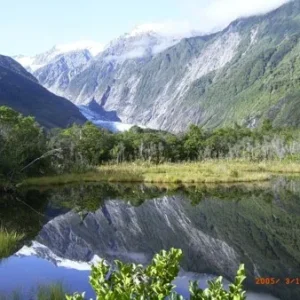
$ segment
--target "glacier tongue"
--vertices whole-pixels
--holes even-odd
[[[136,126],[134,124],[130,124],[122,123],[121,121],[117,121],[112,118],[111,119],[111,120],[107,119],[107,116],[103,116],[103,114],[100,114],[88,108],[88,106],[80,105],[79,108],[81,113],[90,121],[98,127],[102,128],[107,129],[115,133],[118,132],[122,132],[130,130],[133,126]],[[139,127],[143,128],[147,128],[144,126],[139,126]],[[109,112],[104,112],[107,113],[111,113]]]

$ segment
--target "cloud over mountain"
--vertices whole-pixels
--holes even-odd
[[[289,1],[290,0],[242,0],[193,0],[176,0],[176,3],[184,13],[187,19],[190,20],[190,26],[204,32],[213,31],[225,27],[232,21],[238,18],[265,13],[270,11]]]

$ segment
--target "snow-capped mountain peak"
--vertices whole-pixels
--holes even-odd
[[[130,32],[124,34],[110,42],[105,48],[101,54],[97,56],[101,59],[105,58],[107,60],[121,63],[129,59],[133,59],[150,57],[163,51],[177,44],[181,39],[191,37],[199,34],[189,28],[189,26],[180,23],[169,22],[165,23],[150,23],[137,26]]]
[[[24,67],[31,72],[34,72],[39,69],[50,63],[55,59],[56,59],[62,55],[71,54],[71,53],[87,51],[92,56],[96,55],[103,51],[104,45],[100,43],[91,41],[80,41],[72,43],[56,45],[49,50],[43,53],[32,56],[28,56],[20,55],[12,57],[17,61]]]

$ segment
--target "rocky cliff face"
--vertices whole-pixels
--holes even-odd
[[[43,66],[39,68],[35,71],[33,73],[40,83],[50,91],[60,96],[63,96],[66,89],[70,83],[70,81],[84,69],[87,64],[92,58],[91,53],[87,50],[81,50],[79,51],[74,51],[63,54],[60,54],[56,56]]]

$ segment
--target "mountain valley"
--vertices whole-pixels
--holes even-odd
[[[114,40],[95,56],[91,55],[88,50],[73,51],[59,55],[40,68],[34,70],[29,68],[42,85],[51,91],[70,100],[77,105],[86,105],[95,100],[105,111],[115,111],[121,122],[176,132],[185,131],[191,123],[210,128],[230,126],[236,123],[250,127],[256,127],[265,119],[271,119],[275,126],[299,126],[299,87],[300,57],[299,53],[300,43],[300,1],[296,0],[288,3],[267,14],[239,19],[220,32],[200,37],[195,33],[178,37],[163,36],[155,32],[135,30]]]

